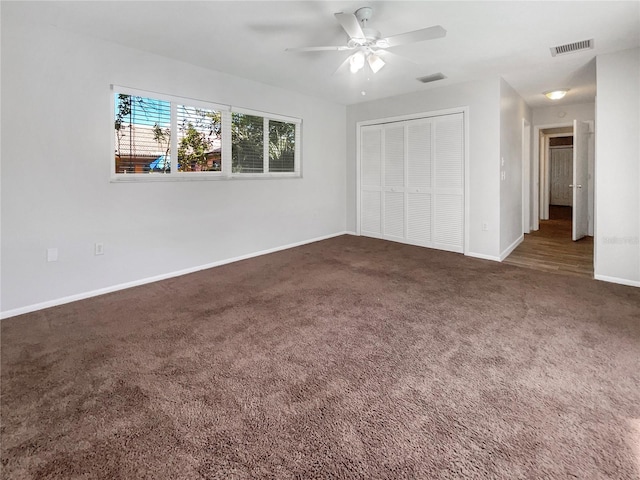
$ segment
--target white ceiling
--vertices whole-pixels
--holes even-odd
[[[540,92],[566,86],[572,90],[559,104],[591,102],[595,95],[595,56],[601,54],[640,46],[640,2],[591,1],[537,2],[502,1],[498,2],[366,1],[236,1],[198,2],[48,2],[23,4],[24,11],[33,21],[112,41],[127,46],[344,104],[349,104],[478,79],[504,77],[532,107],[552,105]],[[346,71],[333,74],[350,52],[285,53],[287,47],[346,44],[347,36],[332,15],[337,12],[352,13],[361,6],[371,6],[375,10],[369,26],[380,31],[384,37],[439,24],[447,30],[447,37],[390,49],[395,53],[413,61],[389,59],[387,65],[375,75],[365,69],[354,75]],[[553,58],[549,47],[595,38],[595,49]],[[442,71],[447,78],[431,84],[420,84],[415,78]]]

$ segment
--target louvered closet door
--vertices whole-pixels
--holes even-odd
[[[409,122],[406,127],[407,139],[407,241],[425,246],[431,246],[432,236],[432,122],[428,120]]]
[[[382,237],[382,231],[382,129],[378,126],[362,127],[361,135],[361,233],[367,236]]]
[[[361,234],[429,247],[458,252],[464,251],[464,130],[463,113],[450,115],[361,127],[361,205],[360,216]]]
[[[433,193],[433,221],[434,225],[433,234],[433,246],[440,249],[458,252],[463,252],[464,229],[464,133],[463,114],[456,114],[434,118],[435,136],[435,151]]]
[[[404,153],[405,141],[404,133],[405,129],[403,125],[385,126],[383,139],[384,145],[383,149],[384,155],[383,167],[384,171],[383,214],[384,236],[399,239],[405,239],[405,157]]]

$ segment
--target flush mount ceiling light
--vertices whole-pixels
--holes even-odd
[[[548,98],[552,100],[557,100],[561,99],[566,95],[569,90],[570,89],[558,89],[556,90],[555,90],[544,92],[544,95]]]

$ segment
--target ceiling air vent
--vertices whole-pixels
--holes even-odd
[[[569,54],[584,50],[593,49],[594,47],[594,39],[586,40],[563,45],[552,47],[550,49],[552,56],[562,55]]]
[[[439,73],[428,75],[423,77],[417,78],[417,80],[423,83],[428,83],[444,79],[446,78],[446,76],[439,72]]]

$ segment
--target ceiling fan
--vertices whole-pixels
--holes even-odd
[[[292,48],[285,49],[292,52],[339,51],[356,50],[347,60],[351,73],[356,73],[362,69],[366,61],[374,74],[386,65],[380,55],[385,49],[407,44],[444,37],[446,33],[445,29],[439,25],[391,36],[385,38],[376,30],[366,26],[373,13],[373,9],[369,7],[362,7],[353,14],[335,13],[336,18],[348,35],[349,39],[346,45],[338,46],[323,46]]]

